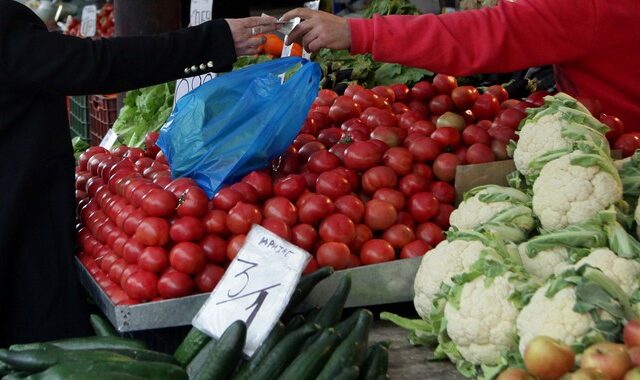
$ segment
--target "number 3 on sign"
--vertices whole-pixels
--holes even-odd
[[[226,328],[236,320],[243,320],[247,325],[247,340],[243,351],[248,355],[252,355],[269,333],[280,317],[288,303],[304,268],[311,256],[305,251],[291,244],[260,226],[254,225],[235,259],[229,266],[222,279],[193,320],[193,325],[213,337],[220,337]]]

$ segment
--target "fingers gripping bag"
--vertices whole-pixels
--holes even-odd
[[[182,177],[192,177],[207,193],[210,198],[225,184],[235,182],[251,171],[267,167],[273,159],[280,155],[289,147],[301,128],[311,105],[318,93],[321,70],[317,64],[298,57],[290,57],[253,65],[221,76],[209,81],[186,95],[178,101],[173,112],[162,128],[157,144],[164,153],[171,168],[173,178]]]

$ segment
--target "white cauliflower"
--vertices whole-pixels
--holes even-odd
[[[465,194],[464,201],[459,204],[457,209],[452,212],[450,216],[450,225],[460,230],[471,230],[480,225],[486,222],[502,211],[519,204],[529,204],[531,201],[530,197],[516,189],[494,185],[487,185],[473,188]]]
[[[518,246],[518,250],[521,258],[522,264],[526,271],[539,280],[543,281],[555,274],[558,274],[570,267],[569,258],[569,252],[567,248],[562,246],[558,246],[538,252],[532,259],[525,253],[526,244],[524,243]]]
[[[593,250],[588,256],[578,261],[574,266],[578,268],[585,264],[599,269],[621,287],[627,295],[631,295],[638,287],[638,276],[640,273],[640,264],[635,260],[619,257],[608,248],[599,248]]]
[[[447,322],[446,329],[449,338],[454,342],[463,358],[473,364],[497,364],[503,353],[516,347],[517,343],[515,337],[515,324],[519,311],[515,304],[508,299],[515,289],[508,279],[512,273],[508,272],[494,279],[490,285],[486,287],[484,275],[464,284],[462,289],[458,307],[449,302],[445,305],[444,316]]]
[[[477,241],[455,240],[450,242],[445,240],[424,255],[416,275],[414,283],[414,305],[417,312],[423,319],[427,319],[430,312],[432,303],[442,284],[452,285],[451,277],[466,271],[479,259],[483,250],[490,249],[481,242]]]
[[[636,223],[636,235],[640,240],[640,200],[639,200],[634,213],[634,219]]]
[[[548,231],[553,231],[587,220],[596,214],[622,199],[622,187],[620,178],[610,159],[597,154],[585,153],[581,151],[575,151],[550,162],[545,165],[533,185],[533,196],[532,203],[534,212],[538,217],[543,228]]]

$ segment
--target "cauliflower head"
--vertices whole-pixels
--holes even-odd
[[[640,199],[634,213],[634,217],[636,224],[636,235],[640,240]]]
[[[448,285],[452,285],[451,277],[466,271],[479,259],[482,251],[489,248],[479,241],[454,240],[450,242],[445,240],[425,255],[422,259],[414,281],[414,305],[417,312],[422,318],[426,319],[430,312],[432,304],[443,282]]]
[[[539,280],[543,281],[555,274],[558,274],[570,267],[569,258],[569,252],[566,247],[560,246],[538,252],[535,257],[531,258],[525,252],[526,244],[519,244],[518,249],[522,264],[526,271]]]
[[[599,269],[607,276],[622,288],[627,295],[631,295],[638,287],[638,276],[640,273],[640,263],[634,260],[620,257],[610,250],[606,248],[599,248],[593,250],[588,256],[578,261],[574,267],[578,268],[585,264]]]
[[[545,285],[537,290],[528,304],[521,311],[517,318],[516,325],[518,334],[520,338],[519,345],[519,352],[524,355],[524,350],[529,341],[539,335],[548,336],[569,345],[579,342],[582,337],[595,327],[595,323],[589,315],[577,313],[573,309],[576,299],[574,288],[568,287],[561,290],[549,299],[545,294],[550,285]]]
[[[466,192],[464,200],[459,204],[458,208],[451,213],[450,218],[450,225],[462,231],[467,230],[471,230],[488,221],[501,212],[517,205],[530,205],[531,199],[528,195],[518,190],[513,188],[494,185],[486,185],[477,187]]]
[[[497,364],[503,353],[516,347],[517,343],[515,339],[516,321],[519,311],[509,298],[514,289],[509,280],[510,271],[494,279],[490,285],[486,286],[484,276],[479,277],[463,285],[458,308],[450,303],[445,304],[444,315],[447,321],[447,333],[464,359],[474,364]]]
[[[580,151],[576,151],[552,161],[545,165],[533,185],[533,196],[532,203],[534,212],[538,217],[543,228],[548,231],[554,231],[576,223],[586,221],[597,213],[622,199],[622,186],[610,159],[608,163],[614,172],[602,168],[607,165],[606,157],[601,157],[601,166],[588,161],[582,166],[577,164],[583,157],[594,158],[595,154],[586,154]]]

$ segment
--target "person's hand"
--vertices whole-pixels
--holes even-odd
[[[304,20],[288,35],[286,42],[287,46],[295,42],[301,42],[306,51],[312,52],[316,52],[322,48],[338,49],[349,49],[351,45],[351,35],[350,28],[346,19],[323,11],[316,11],[304,8],[298,8],[288,12],[281,18],[286,21],[299,17]]]
[[[238,19],[226,19],[233,37],[235,49],[238,56],[243,55],[247,55],[258,54],[260,46],[266,42],[266,38],[260,34],[272,32],[276,30],[276,19],[272,17],[250,17]]]

